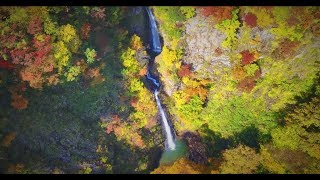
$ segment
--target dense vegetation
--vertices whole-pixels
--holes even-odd
[[[152,7],[164,43],[162,53],[154,60],[161,82],[161,98],[179,139],[187,142],[188,154],[169,165],[159,165],[164,139],[153,94],[149,90],[145,79],[148,57],[145,30],[147,21],[143,10],[135,7],[0,7],[0,105],[0,172],[5,173],[210,173],[320,173],[320,49],[320,7],[160,7]]]
[[[158,59],[159,71],[162,81],[166,84],[165,91],[172,96],[166,97],[166,104],[169,109],[176,129],[180,135],[190,131],[201,136],[207,150],[208,161],[204,164],[214,173],[318,173],[320,168],[315,166],[319,160],[318,154],[320,133],[319,128],[319,104],[317,104],[319,97],[319,8],[315,7],[204,7],[183,9],[176,7],[154,7],[155,15],[159,22],[161,32],[164,37],[164,49]],[[300,157],[292,157],[290,163],[285,160],[284,154],[278,155],[281,151],[293,151],[301,154]],[[177,169],[179,164],[175,163],[172,167],[165,168],[161,167],[154,172],[184,172]],[[216,31],[221,35],[215,37],[219,43],[207,41],[212,31]],[[229,60],[228,64],[215,64],[214,60],[220,57]],[[201,60],[202,48],[212,48],[210,52]],[[193,44],[189,42],[201,33],[205,34]],[[304,166],[294,169],[290,167],[303,163],[298,161],[305,161]],[[194,166],[185,160],[180,162],[182,166]],[[185,173],[196,173],[199,168]],[[187,57],[195,53],[192,60]],[[211,43],[215,45],[210,46],[204,43]],[[206,21],[198,22],[205,17]],[[199,172],[210,172],[203,169]],[[209,29],[206,35],[204,29]],[[210,156],[215,159],[210,162]],[[200,152],[201,148],[194,150]],[[217,166],[217,162],[222,165]]]

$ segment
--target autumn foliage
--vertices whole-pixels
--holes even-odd
[[[220,167],[221,168],[221,172],[225,174],[234,174],[232,173],[247,174],[254,173],[258,168],[258,166],[261,160],[261,156],[255,152],[255,150],[249,147],[240,144],[235,148],[226,150],[223,154],[224,161]]]
[[[123,51],[121,55],[121,60],[124,67],[121,73],[123,74],[124,78],[123,82],[127,90],[127,94],[121,97],[118,97],[130,103],[131,107],[131,111],[124,121],[119,121],[120,116],[115,116],[111,122],[106,123],[106,133],[109,134],[113,131],[118,140],[123,140],[130,145],[140,148],[145,148],[147,145],[142,137],[141,133],[143,128],[151,128],[155,125],[156,121],[155,116],[157,112],[156,104],[153,99],[151,92],[145,87],[140,77],[146,73],[147,67],[140,64],[137,58],[137,54],[138,50],[143,51],[142,47],[142,43],[140,39],[137,35],[132,35],[130,42],[130,47]]]
[[[244,79],[246,75],[246,73],[243,67],[239,66],[235,66],[237,67],[233,68],[232,72],[233,76],[234,79],[239,81],[240,80]]]
[[[257,25],[257,19],[256,15],[255,15],[252,13],[248,13],[244,16],[244,20],[248,26],[249,25],[251,27],[256,27]]]
[[[30,86],[34,88],[42,88],[43,85],[46,81],[45,75],[48,73],[53,71],[54,65],[54,61],[53,56],[49,56],[49,54],[51,50],[51,45],[47,44],[51,37],[47,36],[43,42],[36,40],[32,41],[34,42],[34,46],[36,50],[26,55],[24,59],[20,59],[22,60],[21,64],[24,63],[28,63],[28,66],[27,66],[20,71],[21,79],[24,81],[28,81]]]
[[[82,25],[81,30],[81,34],[80,34],[82,39],[88,39],[90,31],[91,31],[91,25],[88,23],[86,23]]]
[[[238,66],[233,69],[233,78],[238,81],[237,88],[238,89],[245,92],[249,93],[256,85],[256,80],[260,78],[261,74],[261,70],[259,70],[259,69],[254,72],[252,76],[248,75],[246,71],[245,71],[243,67],[239,66]]]
[[[180,69],[179,69],[177,73],[180,78],[184,77],[185,76],[190,76],[192,74],[191,67],[192,69],[192,65],[190,64],[184,64],[186,65],[182,65]]]
[[[119,116],[118,115],[114,115],[111,122],[106,126],[105,131],[108,134],[110,134],[111,132],[115,132],[114,133],[119,140],[121,139],[125,140],[130,144],[136,146],[140,148],[144,148],[145,146],[145,144],[141,136],[137,131],[135,126],[131,124],[130,128],[126,123],[122,123]]]
[[[212,6],[208,7],[201,7],[200,10],[202,15],[206,17],[212,16],[217,22],[220,22],[227,19],[231,19],[232,17],[232,13],[231,13],[234,8],[235,7],[229,6]]]
[[[11,62],[3,60],[0,60],[0,68],[2,68],[10,70],[14,69],[14,66]]]
[[[36,16],[37,17],[32,17],[31,21],[29,23],[27,31],[28,33],[33,35],[41,31],[42,29],[42,21],[40,17]]]
[[[108,135],[110,133],[115,130],[113,129],[120,123],[120,119],[118,115],[114,115],[112,118],[112,122],[107,126],[105,130]]]
[[[3,52],[8,59],[8,63],[2,63],[5,68],[10,69],[14,66],[18,71],[23,81],[27,81],[31,87],[36,88],[42,88],[43,84],[47,83],[47,77],[48,73],[52,72],[54,67],[54,59],[51,53],[52,51],[52,40],[51,36],[43,33],[43,25],[42,18],[38,16],[31,16],[26,28],[27,29],[23,29],[19,24],[12,23],[12,30],[5,31],[6,35],[0,37],[0,42],[4,45]],[[17,106],[19,103],[27,104],[20,96],[15,96]],[[17,28],[21,29],[18,32],[13,30]]]
[[[249,51],[249,50],[245,50],[241,52],[242,60],[242,64],[245,65],[252,63],[255,59],[255,54]]]
[[[256,86],[255,78],[253,77],[246,77],[246,78],[239,82],[237,86],[237,88],[248,93]]]
[[[172,165],[163,165],[154,170],[151,174],[201,174],[202,167],[201,166],[197,164],[192,162],[185,158],[181,158],[173,163]]]
[[[292,57],[296,52],[297,51],[297,47],[299,47],[299,42],[297,41],[291,41],[288,39],[286,39],[281,42],[280,43],[278,48],[277,48],[273,51],[273,55],[274,55],[276,59],[280,59]]]
[[[15,132],[11,132],[7,134],[3,139],[1,144],[2,146],[9,147],[14,139],[16,138],[17,133]]]
[[[143,46],[142,42],[140,37],[135,34],[134,34],[131,39],[130,46],[133,48],[131,49],[137,50],[141,49]]]
[[[106,13],[105,15],[106,8],[104,7],[96,7],[92,9],[90,14],[93,18],[98,19],[105,19]]]
[[[157,159],[164,150],[165,138],[160,113],[153,92],[148,89],[147,78],[149,56],[143,43],[143,38],[131,33],[130,20],[136,18],[126,15],[136,13],[145,16],[145,10],[140,8],[121,7],[0,7],[0,94],[2,107],[0,113],[0,148],[0,162],[4,161],[3,173],[7,168],[9,173],[58,172],[62,169],[72,173],[77,170],[67,169],[78,164],[82,169],[79,173],[133,173],[175,174],[224,173],[320,173],[320,112],[319,57],[318,38],[320,34],[320,14],[319,7],[202,7],[151,7],[164,42],[163,50],[155,60],[154,69],[149,71],[159,75],[159,97],[177,140],[177,148],[173,155],[181,150],[188,153],[170,164],[162,161],[157,165]],[[47,162],[52,160],[54,165],[48,169]],[[180,146],[183,140],[186,146]],[[95,121],[100,115],[100,122]],[[39,156],[33,157],[36,152]]]
[[[84,77],[85,81],[89,82],[90,80],[90,85],[95,85],[103,83],[105,80],[105,79],[101,73],[100,74],[100,70],[106,65],[103,63],[99,66],[94,68],[87,68],[87,67],[83,60],[82,60],[77,63],[78,65],[79,63],[80,68],[84,73]]]
[[[141,76],[145,76],[147,73],[147,66],[144,66],[139,72],[140,77]]]
[[[9,90],[11,94],[11,105],[16,109],[21,110],[27,108],[28,102],[28,100],[21,95],[26,89],[26,86],[22,84],[19,85],[10,87]]]

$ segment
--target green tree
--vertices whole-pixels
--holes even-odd
[[[193,96],[189,101],[189,102],[178,107],[177,105],[178,110],[178,114],[183,124],[185,124],[185,129],[191,130],[195,130],[199,128],[203,123],[202,118],[201,120],[200,114],[203,108],[203,106],[202,108],[204,102],[201,100],[199,96]]]
[[[138,73],[140,69],[139,64],[135,57],[136,51],[128,47],[129,48],[122,53],[120,58],[121,58],[123,66],[125,67],[122,71],[123,74],[128,77],[132,77],[134,74]]]
[[[272,173],[283,174],[286,172],[285,164],[283,163],[282,163],[273,157],[271,153],[263,146],[261,146],[260,152],[262,160],[261,164],[262,164],[264,168],[265,168]]]
[[[267,108],[274,111],[278,111],[282,109],[287,105],[296,103],[295,97],[300,97],[309,90],[312,85],[317,77],[317,72],[319,72],[319,63],[317,63],[320,52],[318,48],[307,48],[305,52],[301,54],[297,57],[283,60],[279,61],[275,61],[274,59],[267,57],[260,61],[264,69],[268,69],[268,71],[263,77],[257,84],[252,93],[260,93],[259,97],[264,97],[265,99]]]
[[[285,118],[286,126],[277,128],[272,131],[272,135],[273,141],[276,146],[280,148],[289,148],[294,150],[298,149],[303,151],[307,153],[311,156],[320,159],[320,134],[319,130],[320,126],[320,101],[319,97],[313,99],[310,103],[305,103],[298,107],[292,112],[288,114]]]
[[[52,21],[50,17],[47,17],[44,22],[44,32],[49,35],[53,35],[57,33],[57,26],[58,26],[57,22],[53,21]]]
[[[63,72],[63,67],[67,66],[69,65],[69,61],[71,57],[71,53],[64,42],[62,41],[58,41],[58,42],[54,44],[54,56],[56,60],[56,67],[58,68],[58,72],[61,73]]]
[[[239,146],[233,149],[229,149],[227,150],[223,153],[223,157],[224,161],[222,163],[220,167],[221,171],[221,173],[226,174],[249,174],[254,173],[257,169],[261,161],[261,159],[260,155],[255,152],[255,150],[249,147],[243,145],[239,145]]]
[[[92,64],[95,60],[96,55],[97,55],[95,50],[93,49],[87,48],[85,52],[86,57],[87,59],[87,63]]]
[[[185,20],[185,16],[181,13],[180,8],[181,7],[158,6],[154,7],[153,8],[155,14],[155,17],[161,22],[160,27],[161,30],[165,31],[165,34],[169,37],[167,37],[170,42],[173,39],[178,39],[180,38],[182,34],[182,30],[181,28],[177,28],[176,25],[177,22],[181,22]]]
[[[244,65],[244,70],[245,70],[248,76],[254,76],[257,70],[259,70],[259,66],[258,66],[255,64],[250,64],[245,66]]]
[[[269,130],[277,125],[274,119],[275,115],[271,112],[266,112],[263,106],[260,101],[256,101],[256,99],[251,99],[251,97],[245,96],[240,96],[222,100],[217,98],[213,96],[210,98],[207,106],[204,110],[202,114],[203,119],[208,123],[210,129],[221,134],[224,138],[232,136],[236,133],[239,133],[249,126],[254,126],[258,128],[262,133],[267,133]]]
[[[69,42],[76,37],[76,30],[72,25],[68,24],[66,25],[64,25],[59,28],[59,32],[58,35],[59,39],[67,43]]]
[[[183,13],[181,14],[184,14],[186,19],[189,19],[195,16],[196,12],[196,9],[194,7],[188,6],[183,6],[179,8],[181,9],[179,10]]]
[[[70,67],[68,71],[65,73],[65,77],[67,78],[67,81],[74,81],[76,78],[81,72],[81,67],[79,66],[74,66]]]
[[[135,36],[131,37],[130,46],[123,51],[120,57],[123,66],[122,73],[124,77],[124,84],[128,91],[125,95],[129,100],[130,98],[130,103],[133,108],[128,117],[128,121],[124,122],[120,122],[116,121],[116,124],[112,123],[108,125],[109,129],[114,129],[113,130],[118,140],[125,140],[128,144],[136,146],[140,148],[146,147],[145,143],[140,134],[142,128],[146,127],[149,121],[153,119],[157,111],[157,110],[153,95],[151,93],[144,85],[141,79],[140,71],[143,67],[139,63],[137,59],[137,53],[136,49],[142,48],[142,45],[138,36],[134,35]]]
[[[228,19],[223,21],[215,26],[218,29],[225,33],[227,37],[226,38],[222,43],[222,47],[227,48],[235,48],[237,42],[236,31],[240,26],[240,23],[238,19],[238,15],[239,9],[236,9],[232,11],[232,19]]]

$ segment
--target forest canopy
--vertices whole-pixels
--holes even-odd
[[[57,6],[2,6],[0,10],[0,167],[1,173],[46,173],[74,173],[87,174],[94,173],[209,174],[271,174],[320,173],[320,9],[316,6],[174,6],[155,6],[149,7],[155,19],[162,48],[161,53],[155,57],[150,52],[150,22],[144,7]],[[149,73],[160,83],[159,96],[177,144],[182,142],[184,155],[168,164],[162,163],[162,154],[167,152],[165,132],[153,90],[147,77]]]

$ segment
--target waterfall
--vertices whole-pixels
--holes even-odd
[[[157,29],[156,22],[153,15],[151,11],[148,7],[146,7],[146,11],[147,11],[149,17],[150,27],[149,27],[151,31],[151,37],[153,38],[150,38],[151,42],[150,43],[151,49],[154,53],[159,54],[161,53],[162,49],[161,50],[161,45],[158,31]]]
[[[146,76],[148,80],[152,81],[152,83],[156,86],[155,89],[159,89],[160,85],[159,81],[158,83],[156,79],[152,78],[152,77],[149,72],[149,70],[147,70],[147,72]]]
[[[167,145],[170,150],[175,150],[175,146],[176,146],[174,141],[173,136],[171,132],[170,126],[169,126],[167,118],[163,109],[161,103],[159,99],[158,94],[159,93],[158,90],[155,90],[154,94],[155,96],[158,108],[161,114],[163,125],[165,129],[166,135],[166,141]]]
[[[171,150],[175,150],[176,146],[175,142],[174,137],[171,131],[171,127],[169,125],[168,120],[164,111],[161,104],[160,100],[158,96],[160,87],[160,83],[155,79],[149,71],[150,71],[150,67],[148,65],[148,68],[146,76],[147,80],[149,80],[153,86],[156,102],[161,115],[163,127],[164,127],[166,139],[166,147],[170,149]],[[151,11],[147,6],[146,8],[145,8],[148,14],[150,24],[149,26],[151,34],[150,35],[150,50],[152,51],[153,55],[157,55],[161,53],[162,50],[160,41],[160,37],[157,28],[155,19]]]

